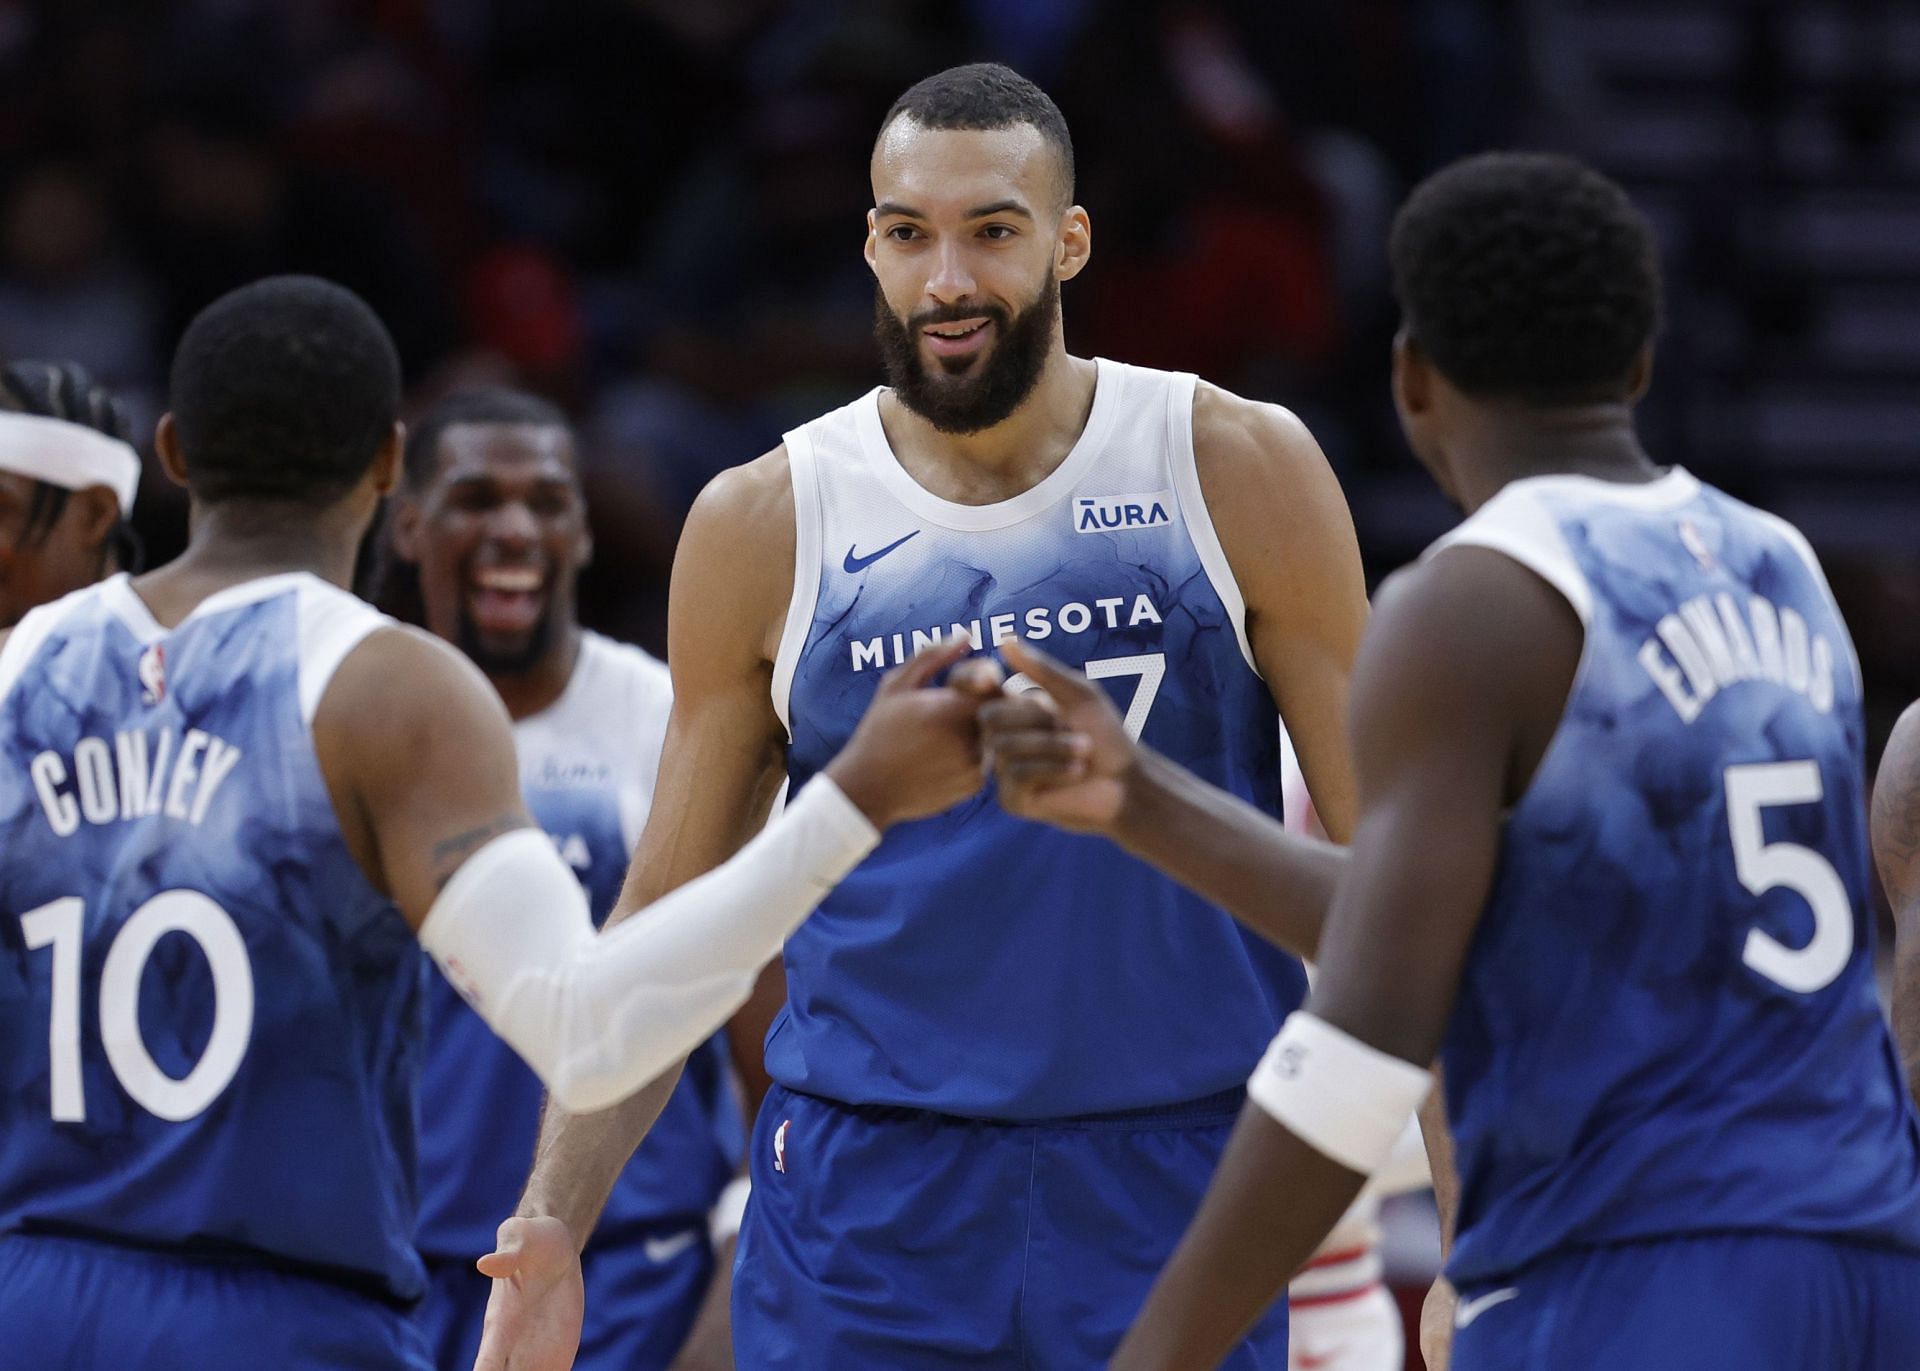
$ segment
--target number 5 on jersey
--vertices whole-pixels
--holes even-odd
[[[1742,954],[1745,965],[1790,990],[1809,995],[1832,983],[1847,966],[1854,944],[1853,909],[1840,875],[1823,855],[1806,846],[1785,842],[1766,843],[1761,811],[1774,806],[1818,803],[1824,796],[1822,778],[1815,760],[1729,766],[1723,778],[1737,878],[1756,897],[1782,886],[1804,899],[1813,914],[1814,933],[1805,946],[1794,950],[1758,928],[1749,930]]]
[[[160,893],[142,904],[120,929],[109,948],[100,977],[99,1025],[106,1059],[118,1083],[136,1103],[160,1118],[178,1123],[202,1113],[232,1081],[247,1050],[254,1019],[254,982],[245,942],[227,911],[198,891],[174,890]],[[160,939],[172,931],[193,939],[212,972],[215,1001],[212,1031],[202,1055],[184,1078],[172,1078],[153,1060],[139,1025],[139,992],[148,960]],[[81,957],[84,945],[84,900],[65,896],[20,916],[27,949],[52,948],[49,1038],[52,1118],[58,1122],[84,1122],[86,1113],[81,1044]]]

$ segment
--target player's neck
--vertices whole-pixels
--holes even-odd
[[[1028,399],[1003,422],[973,434],[945,434],[901,403],[891,391],[883,393],[879,412],[889,444],[901,465],[921,486],[942,499],[961,504],[991,504],[1015,497],[1045,479],[1067,456],[1085,428],[1094,398],[1097,370],[1092,360],[1068,356],[1058,335],[1041,375]]]
[[[1450,459],[1455,497],[1469,514],[1512,482],[1534,476],[1579,475],[1605,481],[1640,483],[1654,479],[1662,473],[1642,447],[1633,426],[1630,407],[1621,403],[1548,409],[1486,409],[1474,418],[1452,447]]]
[[[161,624],[177,622],[203,598],[227,587],[286,572],[303,571],[344,589],[351,587],[365,516],[344,507],[322,510],[278,502],[231,500],[212,505],[196,504],[191,511],[188,549],[173,561],[137,579],[139,590]]]
[[[505,705],[511,719],[517,722],[538,714],[551,707],[565,692],[576,668],[583,634],[578,622],[568,617],[560,621],[551,644],[533,665],[523,671],[488,675],[488,679]]]

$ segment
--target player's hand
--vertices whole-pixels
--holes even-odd
[[[507,1219],[497,1231],[496,1250],[478,1260],[479,1271],[493,1278],[475,1371],[569,1371],[577,1354],[584,1311],[584,1293],[580,1263],[572,1233],[560,1219],[547,1217],[515,1218]]]
[[[1015,640],[1004,645],[1001,653],[1029,684],[985,705],[981,711],[982,734],[1003,807],[1015,814],[1083,833],[1109,831],[1121,814],[1137,764],[1136,749],[1107,693],[1088,679],[1027,644]]]
[[[982,702],[997,690],[997,667],[957,666],[972,651],[969,639],[958,637],[924,649],[885,676],[851,738],[825,771],[876,827],[939,813],[978,792],[984,782],[977,717]],[[945,686],[932,685],[935,677],[955,666],[955,679]]]
[[[1449,1281],[1442,1275],[1436,1279],[1423,1302],[1419,1338],[1420,1348],[1428,1371],[1448,1371],[1457,1297]]]

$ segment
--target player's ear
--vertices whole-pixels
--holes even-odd
[[[186,464],[180,447],[174,418],[170,411],[161,416],[156,427],[155,440],[155,451],[163,471],[169,480],[183,488],[188,487],[188,477]]]
[[[1058,281],[1070,280],[1082,271],[1090,258],[1091,246],[1090,216],[1082,206],[1072,205],[1064,212],[1055,251],[1055,276]]]
[[[1650,341],[1637,354],[1628,375],[1626,402],[1630,406],[1638,403],[1644,396],[1651,382],[1654,353],[1654,344]]]
[[[1395,336],[1392,355],[1392,388],[1396,407],[1404,418],[1416,418],[1425,414],[1433,405],[1432,387],[1433,377],[1430,366],[1421,349],[1404,325]]]
[[[382,496],[390,495],[398,484],[403,465],[406,436],[405,424],[396,421],[376,452],[370,471],[377,493]]]
[[[80,519],[80,536],[85,546],[104,545],[120,516],[118,497],[113,491],[103,486],[92,486],[73,492],[71,499]]]
[[[866,216],[866,235],[863,250],[863,256],[870,270],[877,274],[877,231],[874,211],[870,209]]]

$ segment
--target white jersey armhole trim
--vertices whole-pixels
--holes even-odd
[[[1168,392],[1168,457],[1174,492],[1190,539],[1209,580],[1228,613],[1242,656],[1257,678],[1260,674],[1246,631],[1245,601],[1221,544],[1207,506],[1198,473],[1193,436],[1194,397],[1198,378],[1191,373],[1170,373]]]
[[[353,595],[313,578],[302,583],[297,592],[298,638],[298,694],[302,723],[310,727],[329,682],[347,656],[373,632],[394,622]]]
[[[795,532],[793,588],[775,660],[771,686],[772,704],[790,742],[794,735],[789,706],[792,682],[809,635],[818,598],[821,576],[822,508],[816,456],[811,436],[802,428],[784,435],[793,493]]]
[[[1508,488],[1434,543],[1424,556],[1429,557],[1451,546],[1477,546],[1501,553],[1540,576],[1569,602],[1584,627],[1590,627],[1593,604],[1591,588],[1574,559],[1556,520],[1525,489]]]
[[[1781,516],[1756,508],[1753,512],[1796,551],[1808,568],[1825,596],[1836,622],[1840,624],[1852,664],[1855,687],[1864,700],[1864,675],[1850,629],[1838,605],[1823,567],[1810,543],[1800,529]]]
[[[32,609],[17,622],[0,648],[0,702],[4,701],[50,635],[78,606],[79,598],[85,591],[65,596],[60,599]]]

